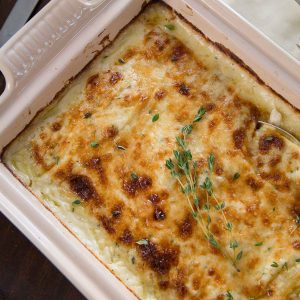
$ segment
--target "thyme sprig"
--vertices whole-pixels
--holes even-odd
[[[198,164],[196,160],[193,160],[193,156],[188,146],[187,138],[192,132],[194,127],[204,116],[206,112],[205,108],[201,107],[198,111],[191,124],[184,125],[179,136],[176,137],[176,148],[173,152],[174,158],[170,158],[166,160],[166,167],[170,170],[171,176],[175,178],[179,184],[181,191],[185,196],[193,217],[202,231],[205,238],[211,246],[217,249],[232,262],[232,264],[238,272],[241,270],[237,267],[238,261],[243,257],[243,251],[236,251],[240,244],[232,237],[233,224],[228,221],[224,212],[225,202],[218,200],[213,190],[213,183],[211,179],[214,167],[215,160],[215,156],[212,152],[208,157],[207,161],[208,167],[206,179],[200,184],[199,176],[200,172]],[[229,242],[228,247],[221,247],[221,244],[211,230],[210,227],[212,221],[211,212],[212,208],[213,208],[220,213],[224,222],[224,228],[229,234]],[[200,191],[203,190],[206,197],[202,202],[200,199]]]

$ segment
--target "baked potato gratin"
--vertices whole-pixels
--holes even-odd
[[[40,112],[26,128],[4,151],[2,159],[12,173],[103,263],[140,299],[300,299],[300,147],[275,128],[264,123],[273,123],[300,138],[300,113],[269,88],[235,56],[219,44],[210,41],[162,2],[152,2],[121,32],[112,44],[107,47]]]

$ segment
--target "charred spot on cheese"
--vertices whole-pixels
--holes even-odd
[[[211,102],[209,103],[204,106],[207,113],[208,112],[209,112],[213,110],[216,106],[214,103]]]
[[[252,190],[256,191],[262,188],[263,187],[263,183],[260,181],[251,176],[250,176],[246,178],[246,183]]]
[[[152,242],[142,245],[138,245],[138,249],[140,254],[142,258],[149,266],[153,271],[161,275],[167,274],[172,267],[176,267],[178,263],[179,247],[173,246],[166,244],[160,245],[158,246]]]
[[[97,157],[92,157],[92,158],[85,162],[85,166],[90,169],[96,170],[103,184],[104,183],[105,183],[107,179],[106,176],[105,171],[102,165],[102,161],[101,158],[96,156]]]
[[[166,215],[164,211],[159,207],[155,207],[155,209],[153,215],[154,220],[159,221],[161,221],[165,219],[166,217]]]
[[[209,268],[208,273],[209,276],[213,276],[215,273],[215,269],[213,268]]]
[[[159,195],[155,193],[151,194],[148,196],[148,199],[152,202],[150,203],[157,204],[161,201],[159,200],[161,200]]]
[[[168,280],[162,280],[160,281],[159,282],[159,288],[163,290],[169,289],[168,288],[170,284]]]
[[[100,79],[99,74],[96,74],[92,75],[92,76],[88,78],[87,83],[87,89],[92,89],[98,86],[100,82]]]
[[[250,114],[251,120],[252,120],[256,122],[258,121],[261,115],[260,111],[259,110],[255,105],[249,104],[250,106]]]
[[[164,89],[160,89],[155,93],[154,97],[156,100],[160,100],[164,98],[166,94],[166,91]]]
[[[174,62],[175,62],[181,59],[186,53],[186,51],[182,45],[181,45],[174,47],[171,55],[171,61]]]
[[[91,181],[88,176],[82,175],[71,175],[69,179],[69,184],[72,191],[78,195],[81,199],[85,200],[89,200],[95,198],[99,198],[95,189]]]
[[[87,119],[91,117],[92,115],[92,113],[91,112],[88,112],[84,113],[84,118]]]
[[[111,212],[113,218],[117,219],[121,217],[122,211],[122,204],[118,204],[114,205],[114,206]]]
[[[176,291],[179,296],[184,297],[187,293],[187,288],[184,283],[184,282],[179,279],[180,280],[176,280],[174,286],[175,284],[175,287]]]
[[[102,224],[102,225],[106,231],[110,234],[114,234],[115,233],[114,224],[113,220],[104,215],[102,215],[101,217],[100,215],[100,220]]]
[[[125,244],[130,244],[132,243],[134,239],[130,230],[129,229],[125,229],[123,232],[123,234],[119,237],[119,241]]]
[[[163,39],[156,39],[154,43],[158,51],[163,51],[169,43],[169,39],[167,38]]]
[[[184,219],[179,223],[178,227],[179,231],[180,238],[181,237],[184,239],[190,238],[192,236],[193,230],[195,223],[195,221],[190,214],[189,214],[184,217]]]
[[[123,185],[123,189],[128,195],[133,196],[134,196],[140,191],[146,190],[147,188],[151,187],[152,183],[152,179],[150,177],[146,176],[138,176],[134,177],[130,177],[130,179],[128,179],[124,180]]]
[[[123,77],[121,73],[117,72],[113,72],[111,75],[110,79],[109,80],[110,84],[113,85],[114,85],[120,81]]]
[[[269,160],[269,165],[270,167],[274,167],[281,162],[282,158],[282,157],[278,155],[279,156],[272,157],[270,161]]]
[[[110,139],[116,137],[118,135],[119,131],[117,127],[113,125],[111,125],[104,129],[103,136],[105,138]]]
[[[59,122],[54,122],[51,126],[52,131],[54,131],[55,132],[60,130],[62,126],[61,125]]]
[[[233,138],[234,144],[237,149],[242,149],[244,142],[244,141],[246,137],[246,133],[244,128],[242,128],[235,130],[233,133]]]
[[[275,135],[265,135],[259,139],[259,149],[262,154],[267,154],[272,147],[279,149],[277,150],[282,150],[283,146],[284,146],[284,142],[282,138]]]
[[[178,91],[181,95],[188,96],[190,95],[190,88],[184,83],[179,83],[177,84],[176,85],[177,89],[178,87]]]

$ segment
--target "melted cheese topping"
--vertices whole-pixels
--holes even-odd
[[[7,149],[4,154],[4,162],[70,230],[130,288],[142,299],[231,299],[230,294],[236,299],[298,299],[300,288],[300,231],[295,221],[300,214],[300,173],[299,148],[268,126],[258,126],[257,120],[272,121],[299,135],[299,114],[232,60],[168,8],[159,3],[151,5],[64,90],[51,105],[44,109]],[[222,211],[233,226],[233,234],[238,243],[237,251],[244,251],[236,269],[229,259],[207,241],[192,215],[188,204],[176,180],[171,177],[165,165],[166,158],[172,157],[176,144],[175,139],[184,125],[191,123],[200,106],[205,107],[206,113],[200,122],[195,125],[187,141],[200,170],[200,184],[207,175],[207,158],[212,152],[216,159],[211,177],[215,196],[226,205]],[[230,252],[230,234],[225,230],[220,212],[212,207],[210,229],[222,246]],[[199,198],[205,200],[205,191],[200,191]],[[211,206],[217,204],[210,198]]]

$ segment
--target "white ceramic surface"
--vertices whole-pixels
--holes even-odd
[[[280,46],[297,59],[300,60],[300,5],[294,0],[222,0],[243,16]]]

